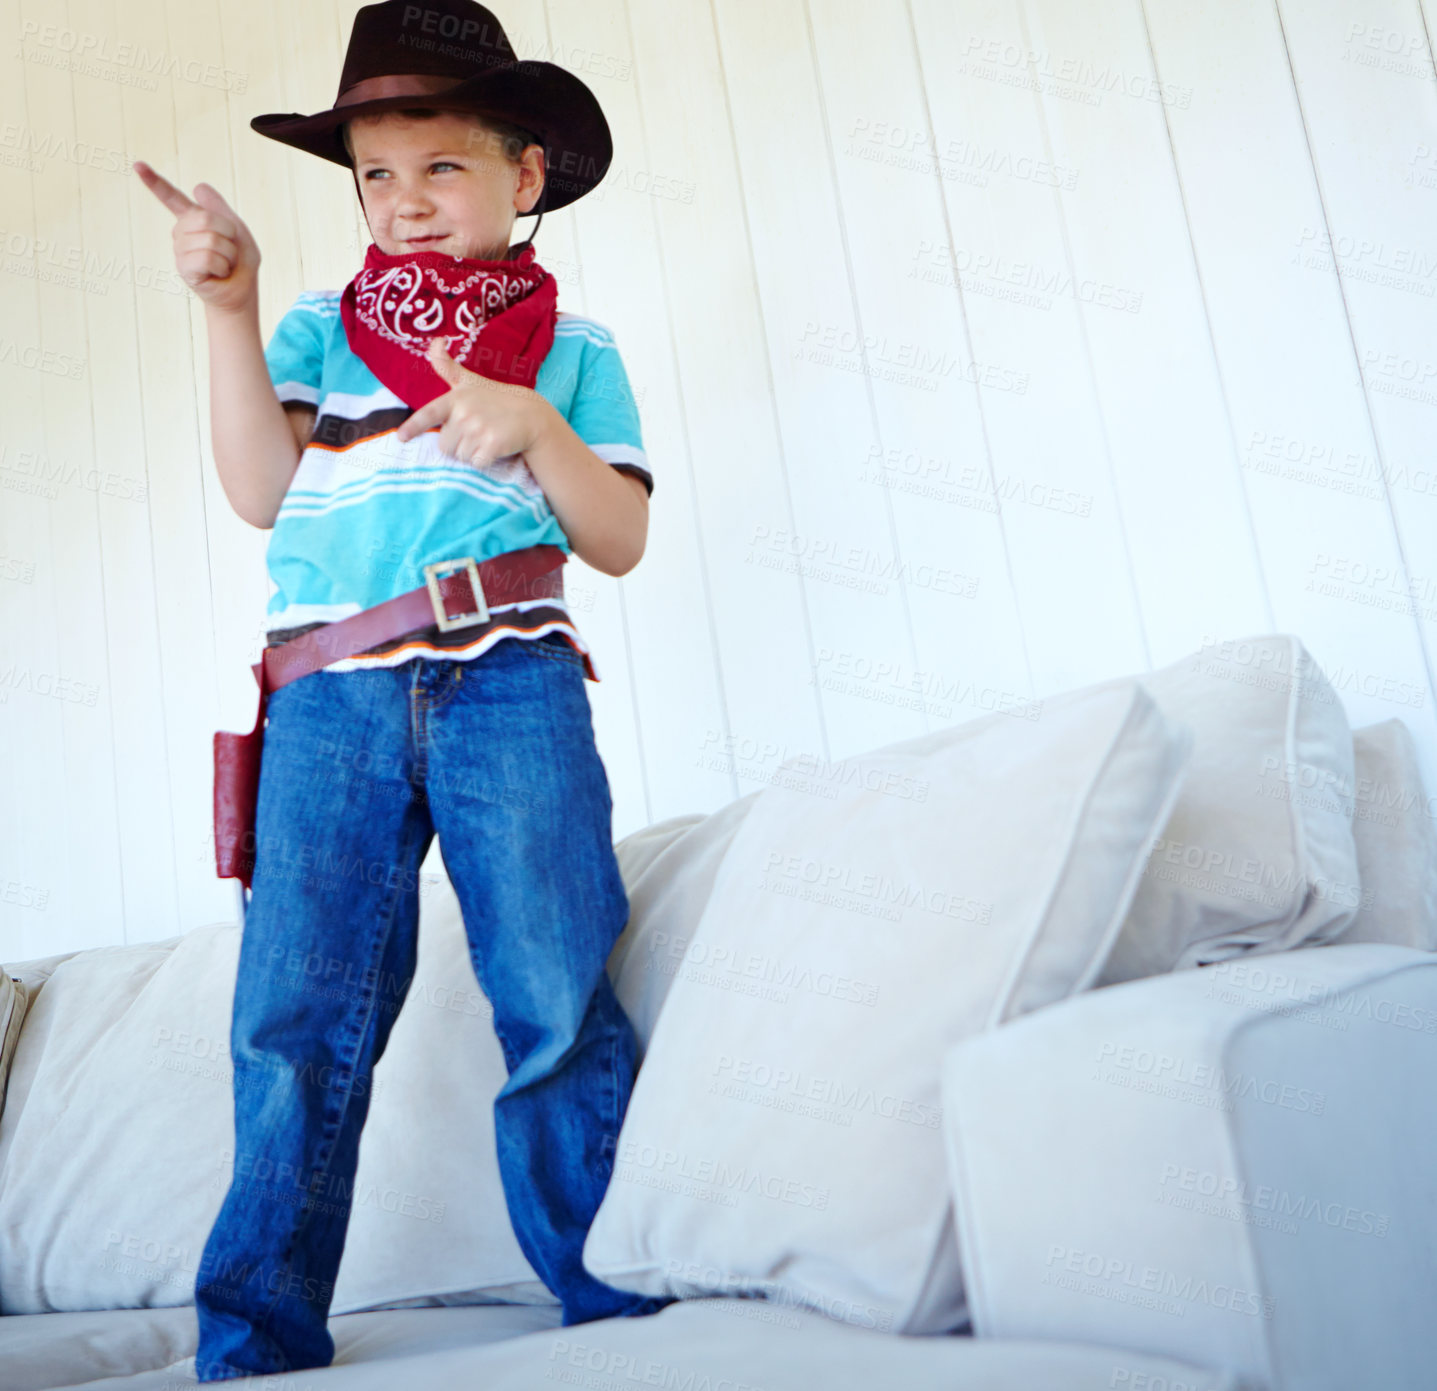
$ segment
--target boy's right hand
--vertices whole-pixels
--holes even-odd
[[[259,248],[247,226],[213,187],[202,182],[195,187],[196,200],[192,200],[142,160],[135,160],[133,167],[147,188],[176,216],[173,235],[177,273],[208,306],[226,311],[240,310],[257,301],[257,272],[261,258]]]

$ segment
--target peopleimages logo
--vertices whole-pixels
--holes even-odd
[[[695,1372],[691,1366],[635,1356],[605,1346],[556,1338],[549,1353],[551,1365],[545,1375],[546,1379],[603,1391],[629,1386],[684,1388],[688,1391],[765,1391],[761,1384],[724,1376],[714,1378]]]
[[[1214,1063],[1197,1063],[1163,1052],[1109,1041],[1100,1044],[1098,1061],[1137,1076],[1172,1087],[1191,1087],[1230,1101],[1235,1098],[1254,1100],[1313,1115],[1322,1115],[1325,1109],[1325,1093],[1268,1078],[1262,1079],[1240,1072],[1229,1072]],[[1108,1080],[1117,1080],[1112,1073]]]
[[[1201,968],[1210,977],[1209,996],[1221,988],[1224,998],[1234,1003],[1246,1003],[1255,1008],[1268,1008],[1262,997],[1278,1004],[1290,1004],[1319,1010],[1325,1015],[1342,1020],[1367,1020],[1428,1034],[1437,1033],[1437,1011],[1408,1003],[1375,996],[1370,992],[1333,987],[1253,962],[1235,960]]]
[[[911,907],[936,915],[984,925],[992,920],[992,904],[954,891],[943,886],[898,881],[884,874],[864,870],[862,866],[818,859],[799,853],[770,850],[763,864],[764,880],[784,878],[836,896],[847,895],[871,900],[876,907],[893,910],[895,918]]]
[[[850,789],[856,786],[868,791],[919,801],[926,801],[931,785],[930,780],[871,765],[861,759],[847,758],[833,761],[811,753],[799,753],[779,767],[779,774],[791,773],[836,788]]]
[[[1170,1163],[1163,1166],[1161,1185],[1165,1188],[1265,1213],[1308,1221],[1365,1235],[1385,1236],[1390,1228],[1391,1216],[1302,1193],[1296,1194],[1270,1185],[1254,1184],[1228,1176]]]
[[[638,1174],[647,1174],[668,1182],[690,1185],[729,1197],[756,1196],[823,1211],[829,1206],[830,1190],[825,1186],[815,1185],[793,1177],[770,1172],[745,1164],[733,1164],[720,1157],[696,1155],[674,1148],[621,1138],[616,1153],[616,1177],[631,1178]]]
[[[1149,1296],[1156,1300],[1181,1300],[1269,1321],[1276,1307],[1272,1298],[1219,1281],[1211,1281],[1190,1275],[1182,1276],[1166,1268],[1140,1265],[1133,1261],[1053,1244],[1049,1249],[1043,1283],[1122,1302],[1142,1303],[1142,1297]],[[1179,1304],[1162,1312],[1182,1312]]]
[[[941,1108],[932,1102],[877,1091],[865,1085],[849,1083],[841,1079],[810,1074],[797,1067],[774,1066],[760,1060],[721,1053],[716,1057],[710,1091],[740,1099],[775,1098],[781,1109],[828,1120],[836,1110],[844,1124],[851,1124],[851,1113],[866,1114],[877,1118],[895,1120],[929,1129],[937,1129],[941,1122]],[[808,1102],[820,1103],[819,1107],[803,1105]]]
[[[667,974],[681,974],[684,979],[786,1004],[794,990],[838,1001],[876,1007],[879,991],[877,984],[856,979],[794,959],[774,957],[761,952],[740,952],[729,946],[690,941],[688,937],[655,931],[647,943],[649,957],[645,967]]]

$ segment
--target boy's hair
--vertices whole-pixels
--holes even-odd
[[[493,136],[500,153],[510,164],[519,164],[524,147],[531,144],[543,144],[538,136],[524,127],[473,112],[460,111],[446,112],[431,107],[400,110],[397,114],[416,119],[432,118],[444,114],[467,116],[476,128]],[[341,124],[343,143],[353,165],[355,158],[351,137],[351,120]]]

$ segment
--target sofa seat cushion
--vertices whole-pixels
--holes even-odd
[[[558,1310],[505,1306],[365,1312],[331,1319],[336,1355],[332,1367],[260,1379],[255,1386],[311,1388],[315,1391],[447,1391],[471,1387],[492,1391],[529,1391],[548,1386],[686,1388],[690,1391],[783,1391],[822,1386],[825,1391],[869,1391],[894,1386],[909,1391],[1230,1391],[1241,1391],[1233,1378],[1166,1358],[1083,1344],[980,1341],[965,1337],[903,1338],[847,1327],[802,1310],[774,1308],[753,1300],[703,1299],[669,1307],[650,1317],[605,1319],[569,1328],[557,1327]],[[0,1365],[6,1391],[29,1391],[82,1385],[126,1391],[184,1391],[193,1381],[193,1312],[175,1309],[39,1315],[0,1319]]]
[[[8,1391],[39,1391],[127,1377],[146,1372],[167,1372],[169,1387],[193,1382],[197,1328],[193,1308],[178,1307],[22,1315],[0,1318],[0,1384]],[[334,1317],[329,1325],[336,1342],[335,1368],[474,1347],[559,1326],[559,1306],[490,1305],[372,1311]]]

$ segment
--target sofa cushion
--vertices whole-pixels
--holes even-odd
[[[688,941],[708,901],[721,860],[757,796],[755,791],[709,814],[689,813],[663,820],[623,838],[615,848],[630,905],[630,918],[608,959],[608,969],[617,994],[635,1028],[640,1064],[679,963],[674,953],[674,943]]]
[[[55,1388],[96,1384],[103,1386],[112,1379],[192,1363],[198,1333],[193,1310],[175,1309],[131,1309],[19,1315],[0,1318],[0,1363],[5,1391],[50,1391]]]
[[[193,1309],[170,1307],[19,1315],[0,1319],[0,1383],[6,1391],[50,1391],[58,1387],[123,1385],[129,1391],[151,1388],[166,1391],[193,1385],[197,1327]],[[329,1327],[335,1342],[334,1371],[324,1373],[329,1385],[357,1366],[383,1373],[386,1363],[423,1354],[440,1355],[455,1350],[470,1350],[558,1326],[561,1310],[556,1306],[489,1305],[484,1307],[396,1309],[337,1315]],[[309,1386],[309,1378],[290,1373],[252,1381],[252,1385],[278,1391],[298,1391]],[[407,1391],[429,1382],[406,1381]]]
[[[684,813],[645,826],[616,842],[614,848],[628,896],[632,905],[636,884],[671,846],[688,836],[690,831],[707,819],[705,813]]]
[[[558,1327],[558,1310],[502,1307],[361,1312],[332,1319],[335,1359],[330,1368],[256,1378],[251,1386],[272,1391],[455,1391],[529,1391],[558,1384],[608,1391],[661,1387],[676,1391],[773,1391],[820,1386],[826,1391],[866,1391],[891,1387],[923,1391],[1242,1391],[1234,1378],[1170,1359],[1080,1343],[1002,1342],[967,1338],[899,1339],[844,1326],[797,1309],[769,1307],[760,1302],[718,1299],[669,1306],[652,1317],[603,1319],[572,1328]],[[195,1323],[180,1310],[128,1310],[86,1314],[52,1314],[0,1320],[0,1359],[6,1391],[31,1391],[82,1384],[92,1391],[179,1391],[192,1386]]]
[[[0,966],[0,1115],[2,1115],[9,1093],[9,1074],[25,1019],[45,983],[58,965],[76,955],[78,951],[72,951],[23,962],[9,967]]]
[[[943,1063],[944,1130],[974,1332],[982,1339],[1085,1339],[1223,1366],[1249,1386],[1282,1391],[1332,1391],[1433,1385],[1431,1295],[1437,1275],[1437,1209],[1430,1172],[1437,1145],[1437,957],[1389,945],[1355,944],[1240,959],[1091,992],[950,1049]]]
[[[805,781],[799,759],[783,765],[789,777],[759,791],[729,847],[693,936],[662,944],[674,974],[618,1140],[615,1173],[584,1247],[585,1265],[603,1281],[647,1294],[759,1293],[812,1307],[834,1318],[897,1333],[945,1332],[962,1324],[963,1304],[939,1126],[938,1063],[947,1044],[1087,987],[1120,925],[1149,845],[1170,810],[1191,741],[1134,681],[1121,680],[1046,702],[1039,723],[997,714],[840,762]]]
[[[1336,940],[1343,943],[1379,942],[1437,951],[1437,802],[1425,789],[1413,736],[1403,721],[1394,718],[1354,730],[1355,802],[1353,829],[1362,891],[1355,919]]]
[[[1233,958],[1246,952],[1275,952],[1330,940],[1353,920],[1359,883],[1352,829],[1353,742],[1344,708],[1329,683],[1296,636],[1278,634],[1207,645],[1192,655],[1140,678],[1169,718],[1191,725],[1195,738],[1191,770],[1167,824],[1156,839],[1128,916],[1098,983],[1103,985]]]

